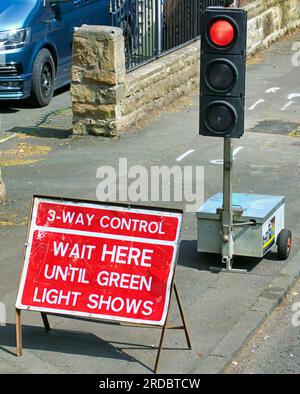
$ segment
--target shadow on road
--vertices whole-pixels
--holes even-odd
[[[23,134],[29,136],[44,138],[66,139],[72,135],[72,129],[62,130],[63,129],[44,127],[39,127],[35,126],[29,127],[19,127],[19,126],[11,129],[6,132],[12,133]]]
[[[22,332],[23,352],[26,352],[26,349],[43,351],[67,354],[89,356],[103,358],[108,358],[138,363],[151,372],[152,368],[144,364],[139,360],[123,351],[123,349],[130,349],[157,350],[157,348],[133,343],[111,342],[121,346],[115,346],[93,334],[81,331],[54,329],[46,333],[42,327],[22,325]],[[12,356],[16,356],[15,351],[6,348],[15,348],[16,344],[16,338],[15,336],[16,328],[14,324],[8,324],[0,329],[0,351],[8,354]]]
[[[36,326],[22,325],[22,338],[23,354],[27,349],[75,355],[91,356],[101,358],[107,358],[135,362],[139,364],[151,372],[153,372],[153,366],[148,366],[133,356],[128,354],[123,350],[140,350],[153,351],[153,356],[155,359],[158,348],[158,341],[156,346],[118,340],[112,341],[106,341],[94,334],[81,331],[57,329],[55,327],[46,333],[42,326]],[[13,349],[16,347],[16,326],[13,324],[8,324],[0,328],[0,351],[16,357],[16,350]],[[161,327],[134,326],[130,328],[137,327],[139,330],[143,328],[149,330],[159,330],[159,336]],[[89,322],[95,322],[108,325],[120,325],[119,323],[113,322],[97,321],[93,319]],[[164,350],[186,350],[186,348],[164,346]],[[88,321],[88,319],[76,318],[79,320]],[[65,318],[71,318],[68,316],[62,316]]]
[[[0,102],[0,113],[4,113],[8,114],[11,113],[15,113],[23,109],[38,109],[35,105],[34,106],[30,100],[30,99],[24,99],[20,100],[4,100]],[[70,85],[67,85],[67,86],[60,88],[55,91],[54,96],[55,97],[66,92],[70,89]]]
[[[211,253],[207,253],[197,252],[197,240],[181,240],[180,245],[178,260],[178,264],[184,266],[202,271],[210,271],[209,267],[225,268],[225,265],[221,261],[221,255]],[[255,269],[255,267],[263,260],[260,258],[253,258],[237,256],[234,259],[233,268],[240,269],[245,269],[249,272]],[[211,271],[214,273],[218,273],[219,272]]]

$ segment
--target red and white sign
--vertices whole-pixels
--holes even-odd
[[[80,202],[35,196],[26,252],[16,304],[15,308],[122,321],[161,325],[165,323],[169,302],[170,292],[177,256],[182,215],[181,211],[129,207],[88,202]]]

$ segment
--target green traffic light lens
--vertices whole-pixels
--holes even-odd
[[[233,64],[223,59],[218,59],[213,61],[207,66],[206,77],[206,82],[210,89],[217,92],[227,92],[231,90],[236,82],[237,76],[237,72]]]
[[[236,114],[233,108],[225,102],[217,101],[212,103],[207,107],[205,117],[205,121],[206,125],[210,131],[217,135],[225,135],[229,133],[235,125],[236,121]]]

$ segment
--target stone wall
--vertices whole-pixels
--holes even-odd
[[[124,42],[121,29],[104,26],[86,26],[78,29],[74,35],[72,79],[71,92],[73,107],[73,133],[79,135],[90,134],[108,136],[115,136],[127,129],[135,127],[148,118],[150,114],[173,102],[177,98],[188,93],[199,86],[199,71],[200,45],[199,40],[126,74],[125,70],[124,47]],[[273,41],[300,26],[299,0],[256,0],[245,7],[248,12],[248,55],[252,55],[261,48],[267,46]]]
[[[292,31],[300,26],[300,5],[299,0],[256,0],[245,7],[248,13],[247,51],[248,55],[252,55],[262,48],[267,47],[273,42],[287,33]]]
[[[117,134],[120,128],[118,122],[122,119],[121,107],[121,103],[124,98],[125,84],[125,66],[124,41],[121,29],[115,28],[108,26],[83,26],[75,32],[73,43],[73,57],[71,93],[73,114],[73,133],[79,135],[90,134],[111,136]]]
[[[114,136],[120,134],[123,130],[136,125],[153,111],[173,101],[191,90],[193,86],[199,84],[199,58],[200,52],[199,41],[150,63],[126,75],[124,53],[124,41],[121,29],[104,26],[84,26],[77,30],[74,36],[72,78],[71,91],[73,114],[73,134],[78,135],[90,134],[108,136]]]
[[[135,126],[139,124],[148,117],[151,112],[156,111],[161,111],[162,107],[168,105],[178,98],[190,92],[194,89],[198,88],[199,84],[200,54],[200,48],[199,41],[191,44],[157,60],[126,75],[125,96],[122,101],[123,129],[129,126]]]

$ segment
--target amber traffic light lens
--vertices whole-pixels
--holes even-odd
[[[209,35],[210,39],[213,43],[214,44],[220,47],[226,47],[231,44],[234,39],[235,35],[234,27],[233,26],[229,21],[225,20],[218,20],[212,24],[209,31]]]
[[[211,89],[218,92],[227,92],[231,90],[235,83],[237,78],[237,73],[235,68],[232,63],[223,59],[219,59],[221,60],[216,60],[210,63],[207,68],[206,75],[206,82]]]

